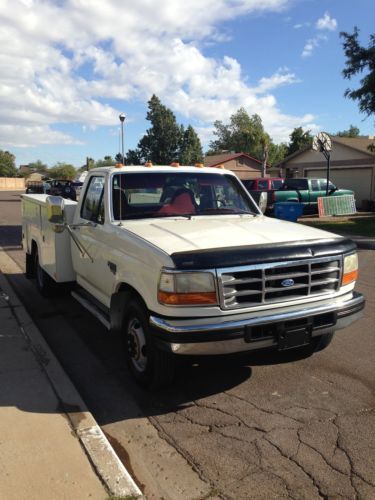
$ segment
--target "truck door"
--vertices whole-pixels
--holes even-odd
[[[76,235],[79,241],[88,253],[81,253],[73,241],[71,244],[73,264],[75,270],[77,274],[77,281],[94,296],[102,302],[109,303],[109,299],[112,289],[114,277],[108,266],[108,252],[110,233],[106,222],[104,197],[105,191],[105,177],[100,175],[93,175],[90,179],[84,195],[80,210],[79,218],[76,218],[75,223],[80,225],[75,227]]]
[[[319,180],[317,179],[310,179],[310,203],[317,203],[317,198],[320,196],[322,196],[320,189]]]

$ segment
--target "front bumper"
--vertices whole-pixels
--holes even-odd
[[[189,319],[162,318],[154,315],[150,315],[150,323],[157,342],[161,348],[168,350],[176,354],[189,355],[204,355],[225,354],[255,350],[273,346],[287,348],[291,345],[284,342],[285,338],[292,337],[305,338],[304,344],[308,343],[311,337],[327,334],[346,327],[362,317],[365,300],[362,294],[355,292],[348,298],[337,298],[328,303],[310,305],[305,308],[256,317],[245,317],[238,315],[231,319],[224,317]]]

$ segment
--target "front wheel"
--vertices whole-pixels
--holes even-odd
[[[133,376],[138,384],[143,387],[149,389],[156,389],[167,385],[172,382],[174,374],[175,363],[175,359],[172,353],[159,349],[155,344],[149,325],[149,315],[145,306],[139,301],[135,300],[130,303],[128,307],[124,327],[125,352],[127,364]]]

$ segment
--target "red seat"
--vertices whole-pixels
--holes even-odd
[[[192,194],[190,190],[186,190],[182,192],[176,192],[171,202],[163,206],[158,212],[160,214],[168,214],[172,215],[179,214],[183,215],[184,214],[191,214],[196,212],[195,204],[194,203]]]

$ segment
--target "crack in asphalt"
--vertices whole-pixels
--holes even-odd
[[[190,453],[179,445],[175,438],[172,437],[164,428],[162,424],[158,421],[156,417],[149,416],[148,419],[157,431],[160,438],[163,439],[177,451],[190,465],[193,470],[197,473],[199,478],[204,482],[210,485],[212,491],[216,491],[216,487],[213,482],[206,478],[202,470],[199,466],[194,460]],[[219,492],[218,494],[218,498],[224,498]]]
[[[191,401],[192,406],[213,411],[234,419],[235,423],[223,424],[203,424],[185,412],[178,413],[186,422],[200,427],[211,433],[216,433],[226,440],[251,443],[254,447],[254,453],[251,460],[246,459],[247,468],[241,476],[235,480],[237,483],[242,482],[248,477],[256,472],[262,472],[281,481],[286,494],[291,499],[297,498],[293,493],[293,488],[286,478],[281,475],[265,462],[264,453],[260,446],[261,439],[265,441],[276,450],[278,454],[302,472],[311,484],[319,498],[326,498],[332,494],[337,498],[343,496],[338,491],[330,492],[330,485],[322,484],[309,469],[298,460],[302,445],[319,456],[327,467],[338,474],[343,478],[348,478],[355,500],[360,499],[360,494],[354,480],[362,480],[367,486],[374,487],[372,483],[363,478],[361,474],[356,471],[352,458],[344,446],[340,437],[340,429],[337,421],[340,416],[336,413],[321,407],[305,407],[297,405],[287,407],[277,411],[264,408],[247,399],[225,391],[223,394],[230,398],[234,398],[249,405],[253,409],[274,416],[279,416],[290,421],[291,426],[283,425],[275,425],[270,428],[252,422],[250,423],[243,418],[213,404],[207,401]],[[294,411],[299,409],[310,412],[315,410],[322,411],[327,415],[322,419],[331,422],[335,427],[337,433],[334,448],[329,459],[312,444],[308,442],[301,435],[308,425],[308,421],[295,418],[284,413],[288,411]],[[284,429],[295,431],[298,444],[297,450],[292,454],[285,452],[282,447],[272,441],[269,435],[274,431],[279,431]],[[184,456],[205,482],[211,483],[205,476],[203,470],[194,461],[193,457],[179,446],[175,439],[167,433],[162,425],[157,421],[157,427],[164,437]],[[243,425],[247,429],[259,432],[261,436],[256,437],[250,441],[242,437],[227,434],[223,430]],[[332,462],[338,449],[346,459],[350,471],[349,475]],[[219,496],[226,499],[225,492],[220,491]],[[369,408],[367,412],[373,412]],[[234,483],[227,483],[228,486]]]
[[[264,436],[264,439],[280,453],[280,455],[288,460],[290,460],[308,477],[311,481],[313,485],[317,490],[319,497],[324,499],[327,498],[327,494],[323,492],[319,484],[311,473],[304,468],[296,459],[294,459],[289,455],[285,454],[281,448],[267,438],[267,436]]]
[[[372,483],[365,479],[356,469],[352,458],[349,453],[345,448],[342,442],[340,431],[340,428],[337,421],[340,417],[338,414],[332,423],[336,427],[337,431],[336,448],[340,450],[346,457],[349,463],[350,467],[350,478],[353,488],[356,492],[359,498],[359,494],[354,484],[354,477],[359,479],[369,486],[374,487],[375,485],[375,481]]]

